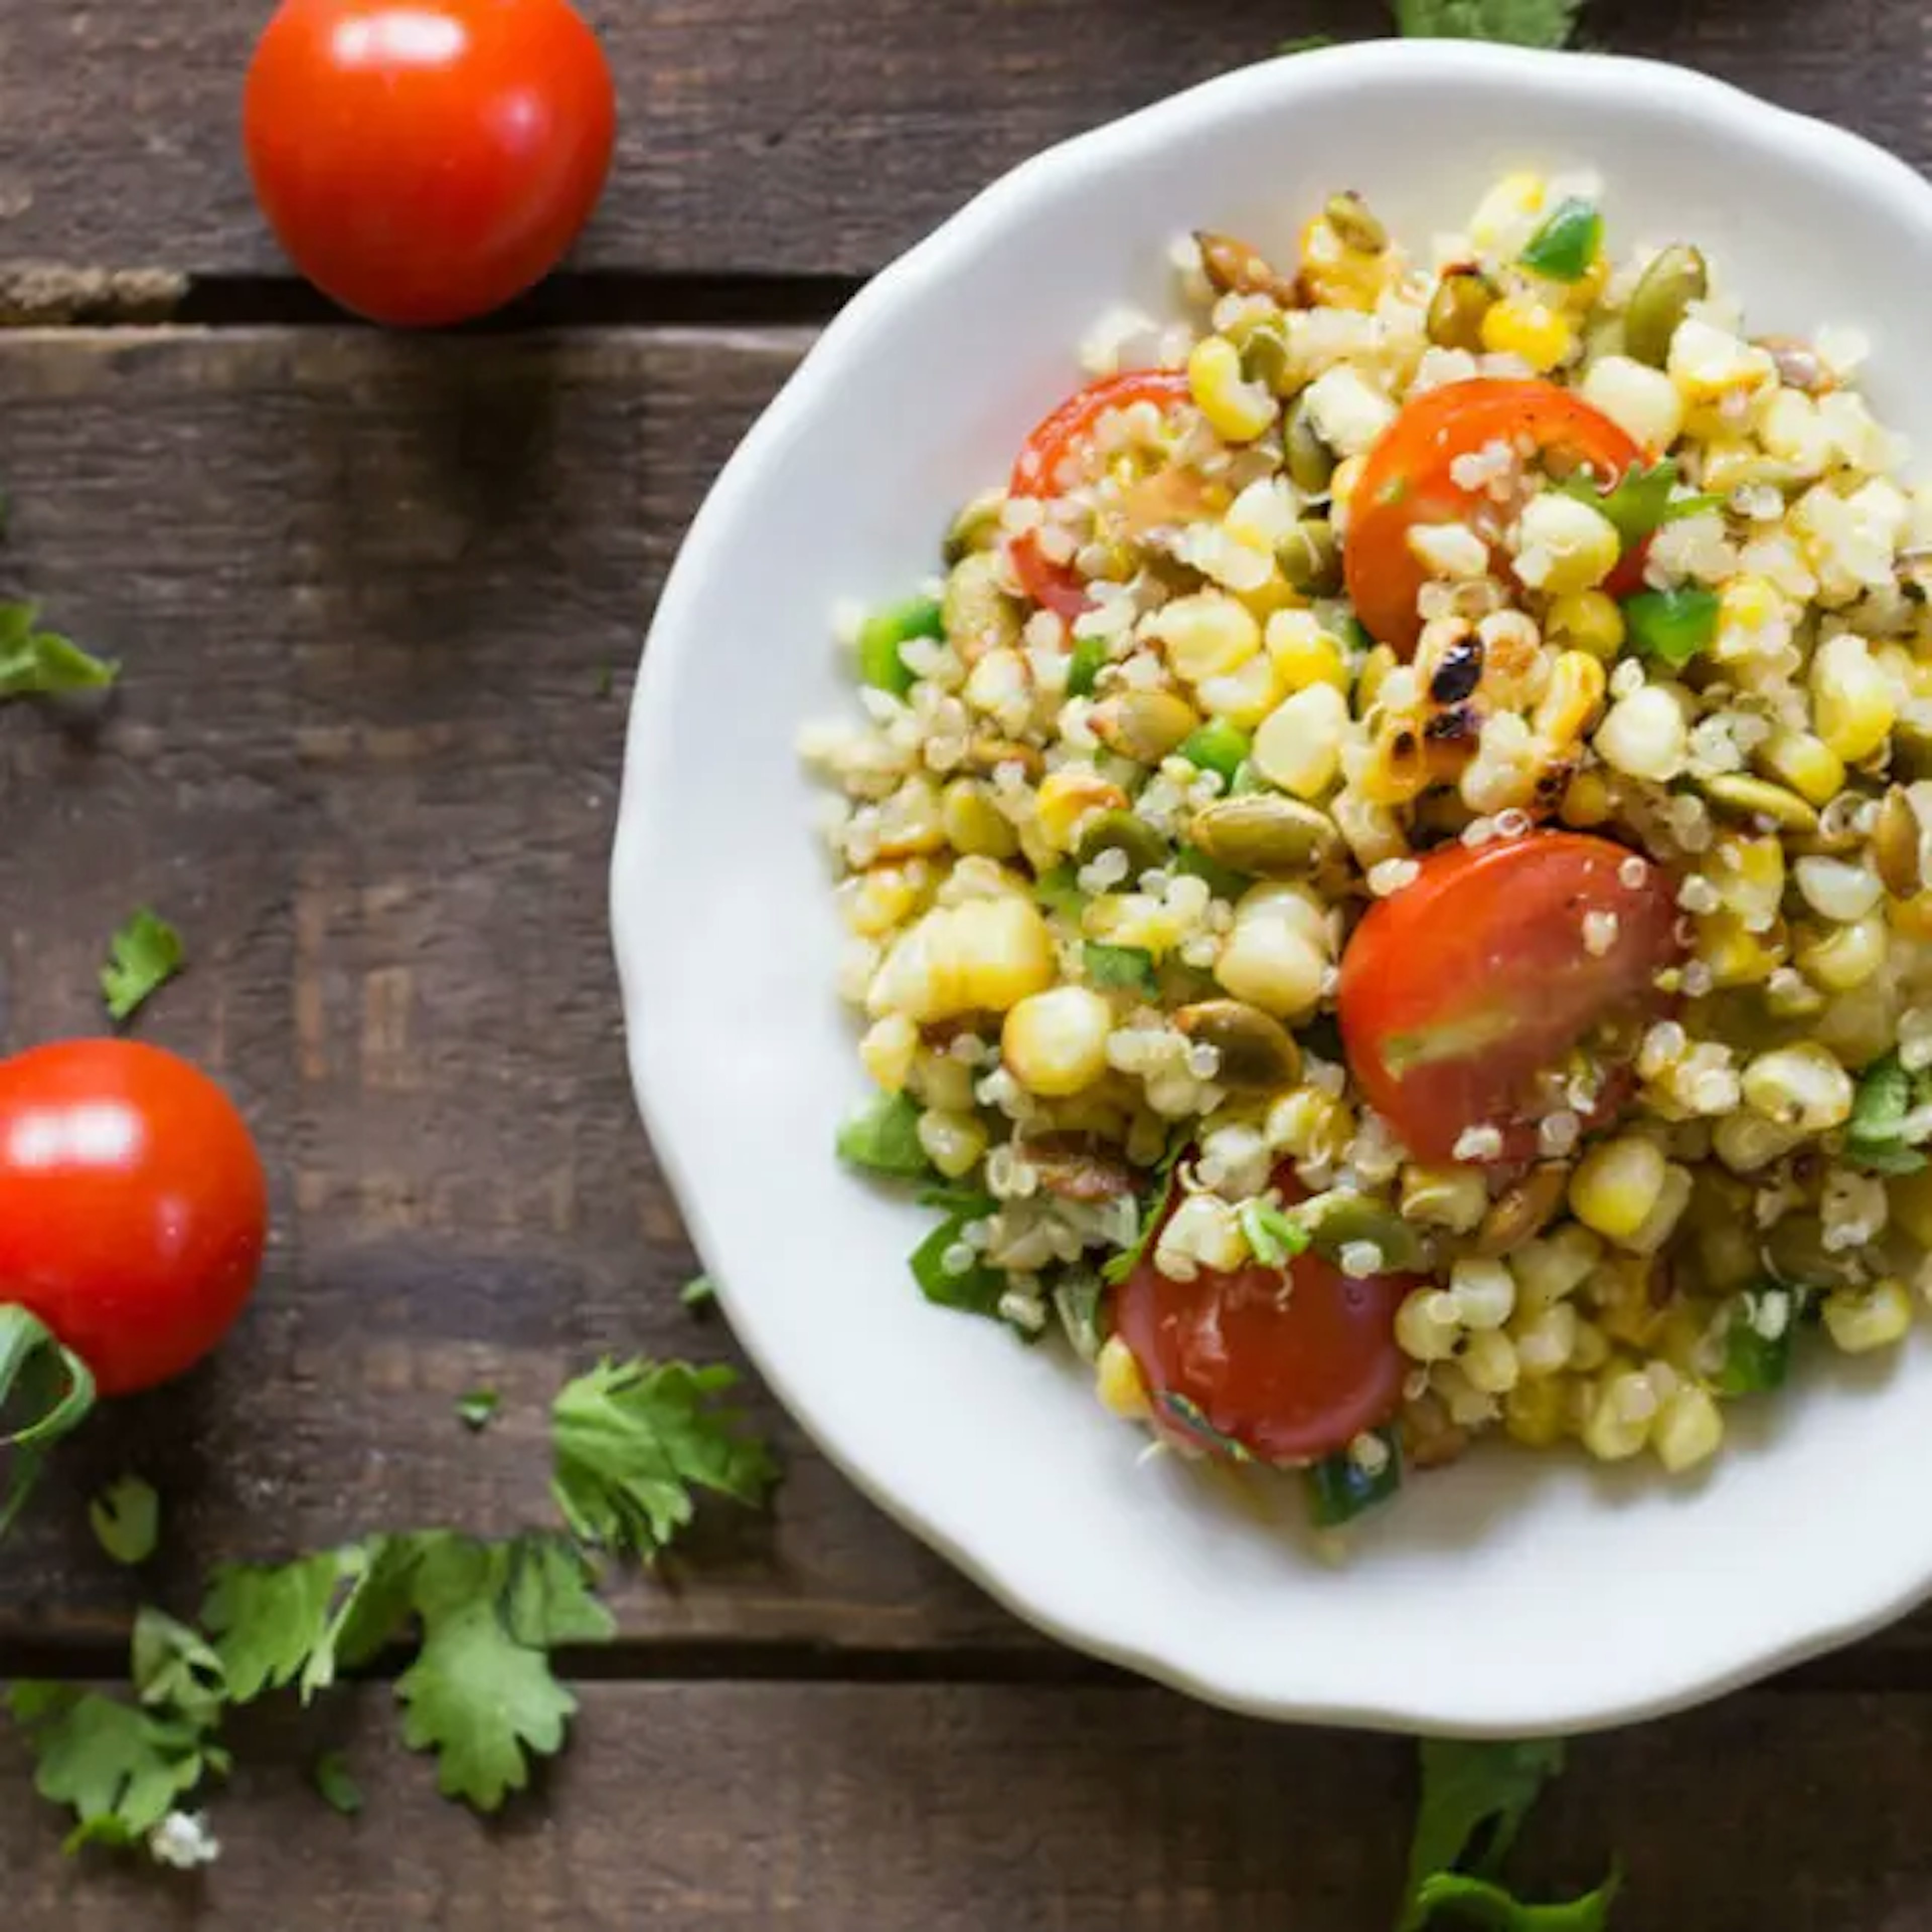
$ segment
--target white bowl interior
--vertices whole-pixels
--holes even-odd
[[[1798,1390],[1735,1421],[1730,1453],[1695,1484],[1495,1450],[1412,1484],[1338,1570],[1312,1556],[1292,1494],[1259,1516],[1103,1414],[1074,1366],[986,1323],[927,1307],[904,1267],[930,1217],[847,1176],[831,1157],[835,1126],[866,1090],[832,985],[839,935],[794,740],[801,724],[852,704],[829,624],[836,599],[893,598],[934,568],[938,533],[960,500],[1002,477],[1027,427],[1078,380],[1074,347],[1102,309],[1122,298],[1166,310],[1169,238],[1208,225],[1288,253],[1298,220],[1336,186],[1355,186],[1415,245],[1460,220],[1505,166],[1600,170],[1612,243],[1695,238],[1763,332],[1855,322],[1876,345],[1870,391],[1883,420],[1932,447],[1932,391],[1917,379],[1916,350],[1932,301],[1932,190],[1874,149],[1690,76],[1634,62],[1519,55],[1453,44],[1384,44],[1291,58],[1228,78],[1046,157],[994,189],[854,302],[740,453],[694,528],[658,611],[637,701],[613,889],[634,1065],[650,1124],[734,1324],[781,1396],[861,1486],[1022,1612],[1062,1637],[1216,1700],[1262,1713],[1480,1733],[1569,1730],[1654,1712],[1722,1688],[1897,1612],[1932,1583],[1932,1535],[1918,1470],[1928,1364],[1916,1351],[1883,1368],[1832,1371],[1817,1352]]]

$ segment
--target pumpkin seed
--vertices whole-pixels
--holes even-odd
[[[1382,1259],[1376,1273],[1406,1272],[1421,1266],[1424,1258],[1424,1241],[1391,1204],[1373,1197],[1339,1189],[1312,1198],[1295,1209],[1296,1216],[1308,1229],[1312,1246],[1325,1258],[1339,1265],[1346,1250],[1369,1245],[1378,1251]]]
[[[1371,211],[1364,198],[1356,191],[1347,190],[1330,196],[1324,212],[1330,226],[1346,247],[1355,252],[1377,256],[1386,251],[1390,239],[1385,225]]]
[[[1300,1076],[1300,1054],[1292,1036],[1277,1020],[1244,1001],[1217,998],[1184,1008],[1174,1016],[1176,1027],[1191,1040],[1213,1048],[1220,1056],[1220,1066],[1214,1078],[1216,1084],[1238,1091],[1270,1092],[1293,1084]]]
[[[1174,750],[1198,728],[1202,719],[1194,708],[1176,694],[1168,692],[1132,690],[1104,700],[1094,709],[1090,721],[1096,736],[1112,751],[1143,764],[1156,765]]]
[[[1443,274],[1431,300],[1426,322],[1429,340],[1437,346],[1474,353],[1481,352],[1483,322],[1497,298],[1496,290],[1484,276],[1474,269],[1455,269]]]
[[[995,488],[974,497],[956,516],[948,530],[942,553],[949,566],[957,564],[969,554],[992,549],[999,536],[1007,493]]]
[[[1316,870],[1340,849],[1340,833],[1328,814],[1313,806],[1274,792],[1253,792],[1217,800],[1194,814],[1190,829],[1191,842],[1211,860],[1236,872],[1267,880],[1300,878]]]
[[[1795,1287],[1826,1288],[1856,1284],[1859,1273],[1856,1250],[1830,1250],[1826,1246],[1822,1220],[1814,1214],[1801,1213],[1785,1215],[1766,1234],[1764,1245],[1765,1262],[1780,1281]]]
[[[1305,392],[1288,407],[1283,424],[1285,464],[1292,481],[1306,496],[1318,497],[1327,494],[1337,464],[1336,455],[1316,429]]]
[[[1299,595],[1310,598],[1334,595],[1342,587],[1341,552],[1330,525],[1325,519],[1310,518],[1299,522],[1276,546],[1276,561],[1286,582]]]
[[[1129,861],[1129,880],[1137,880],[1142,874],[1162,867],[1169,856],[1166,842],[1154,828],[1129,810],[1114,809],[1102,812],[1092,819],[1081,834],[1076,854],[1077,862],[1083,868],[1108,850],[1122,852]]]
[[[1286,306],[1293,305],[1298,299],[1294,278],[1282,275],[1258,250],[1236,237],[1211,231],[1198,231],[1196,237],[1208,282],[1218,294],[1264,295]]]
[[[1541,1232],[1562,1205],[1567,1192],[1570,1169],[1566,1162],[1541,1163],[1493,1202],[1477,1232],[1474,1246],[1478,1255],[1490,1257],[1503,1256]]]
[[[1688,245],[1675,244],[1662,250],[1648,266],[1630,297],[1623,317],[1626,353],[1636,360],[1661,368],[1667,360],[1670,344],[1691,302],[1703,300],[1708,290],[1708,269],[1700,251]]]
[[[1820,823],[1816,809],[1797,793],[1769,781],[1743,774],[1722,773],[1698,781],[1699,788],[1711,805],[1732,816],[1748,818],[1768,818],[1782,829],[1801,832],[1816,832]]]
[[[1923,872],[1922,832],[1918,814],[1904,789],[1895,785],[1886,791],[1870,836],[1874,862],[1888,895],[1904,900],[1916,896],[1928,884]]]

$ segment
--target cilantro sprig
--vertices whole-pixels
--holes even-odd
[[[38,607],[26,602],[0,602],[0,700],[38,696],[59,696],[112,686],[118,677],[118,664],[93,656],[63,634],[40,628]]]
[[[1583,0],[1394,0],[1393,10],[1400,32],[1406,36],[1474,39],[1552,50],[1566,46],[1574,32]]]
[[[139,908],[111,938],[110,960],[100,973],[102,995],[110,1015],[116,1024],[124,1023],[164,984],[183,969],[185,951],[178,932],[148,908]]]

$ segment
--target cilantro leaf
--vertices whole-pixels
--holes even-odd
[[[364,1799],[361,1788],[349,1770],[344,1754],[338,1750],[324,1753],[314,1763],[312,1775],[316,1790],[326,1803],[344,1816],[355,1816],[364,1809]]]
[[[1412,1932],[1426,1921],[1422,1888],[1430,1878],[1450,1870],[1474,1848],[1474,1868],[1478,1876],[1492,1875],[1506,1853],[1544,1783],[1562,1768],[1564,1753],[1561,1741],[1483,1742],[1426,1738],[1420,1743],[1422,1791],[1411,1848],[1404,1910],[1398,1932]],[[1487,1827],[1486,1843],[1473,1844]]]
[[[497,1810],[508,1795],[526,1786],[530,1754],[551,1755],[560,1748],[577,1700],[554,1678],[545,1652],[519,1642],[509,1629],[504,1608],[514,1548],[445,1534],[427,1540],[416,1564],[411,1599],[424,1628],[422,1650],[396,1684],[397,1696],[406,1708],[402,1734],[406,1748],[436,1754],[439,1790],[486,1811]]]
[[[1243,1204],[1238,1216],[1239,1223],[1252,1255],[1264,1266],[1281,1268],[1310,1247],[1311,1238],[1306,1226],[1282,1209],[1252,1198]]]
[[[1560,49],[1569,42],[1581,10],[1582,0],[1394,0],[1394,10],[1400,32],[1406,36],[1462,38],[1505,43],[1544,49]]]
[[[131,1474],[118,1479],[88,1504],[89,1520],[100,1546],[112,1561],[130,1567],[145,1562],[153,1555],[159,1540],[160,1508],[158,1496],[151,1484]]]
[[[1455,1916],[1455,1923],[1484,1928],[1484,1932],[1605,1932],[1610,1906],[1621,1883],[1620,1875],[1614,1873],[1596,1891],[1566,1904],[1526,1904],[1494,1882],[1460,1873],[1437,1872],[1423,1882],[1417,1900],[1426,1924],[1438,1907],[1448,1907]]]
[[[880,1096],[865,1110],[848,1121],[838,1131],[836,1144],[838,1156],[850,1166],[892,1178],[917,1179],[931,1173],[931,1165],[917,1133],[920,1108],[910,1095],[902,1093]]]
[[[1148,1194],[1143,1199],[1140,1226],[1132,1246],[1111,1256],[1102,1268],[1102,1279],[1109,1284],[1117,1285],[1126,1280],[1141,1263],[1168,1200],[1172,1172],[1186,1142],[1177,1135],[1150,1174]]]
[[[269,1690],[298,1683],[304,1704],[333,1681],[343,1624],[374,1561],[370,1546],[350,1546],[278,1565],[225,1564],[214,1571],[201,1614],[226,1672],[231,1702],[245,1705]]]
[[[1716,594],[1700,586],[1685,586],[1663,591],[1645,590],[1624,598],[1622,606],[1631,645],[1640,654],[1657,658],[1673,668],[1680,668],[1708,648],[1716,636],[1720,604]]]
[[[616,1619],[593,1594],[596,1574],[580,1550],[566,1539],[550,1535],[523,1538],[515,1546],[504,1609],[508,1627],[516,1640],[530,1647],[548,1648],[565,1642],[605,1642],[616,1633]]]
[[[99,980],[107,1011],[116,1024],[125,1022],[163,985],[180,972],[184,963],[184,949],[178,932],[147,908],[140,908],[111,938],[110,962],[102,968]]]
[[[1639,544],[1666,524],[1722,506],[1722,498],[1704,494],[1673,500],[1671,494],[1679,482],[1678,466],[1667,458],[1648,467],[1632,467],[1607,494],[1600,494],[1592,480],[1579,475],[1560,486],[1564,493],[1597,510],[1616,527],[1626,548]]]
[[[466,1393],[457,1400],[454,1408],[459,1421],[473,1432],[481,1432],[494,1418],[500,1408],[501,1397],[497,1390],[482,1386]]]
[[[921,1197],[925,1204],[950,1208],[947,1216],[915,1247],[908,1259],[909,1269],[927,1300],[938,1306],[988,1317],[995,1316],[1007,1285],[1004,1275],[974,1253],[971,1263],[962,1272],[948,1267],[948,1260],[962,1245],[967,1222],[992,1214],[997,1204],[992,1198],[962,1190],[932,1190]]]
[[[564,1387],[553,1405],[554,1496],[572,1532],[584,1541],[652,1560],[694,1516],[694,1490],[710,1490],[749,1504],[760,1502],[777,1477],[776,1466],[765,1444],[744,1432],[740,1416],[716,1400],[739,1382],[735,1371],[722,1365],[699,1368],[678,1361],[658,1364],[638,1358],[619,1365],[608,1360]]]
[[[1083,948],[1084,971],[1090,985],[1100,990],[1124,989],[1142,993],[1150,1000],[1157,995],[1158,988],[1153,952],[1144,948],[1087,941]]]
[[[716,1285],[709,1276],[700,1275],[687,1282],[680,1292],[680,1298],[682,1305],[687,1309],[697,1311],[710,1307],[716,1300]]]
[[[1198,1403],[1184,1396],[1170,1390],[1161,1390],[1157,1396],[1161,1406],[1185,1432],[1234,1464],[1245,1464],[1255,1461],[1252,1452],[1238,1440],[1216,1428]]]
[[[166,1708],[206,1726],[218,1722],[228,1696],[226,1670],[220,1658],[197,1631],[156,1610],[144,1606],[137,1611],[131,1642],[130,1675],[136,1695],[143,1706]]]
[[[1038,875],[1034,886],[1035,900],[1048,913],[1059,914],[1077,922],[1085,904],[1087,896],[1078,886],[1075,868],[1070,864],[1064,863]]]
[[[1052,1301],[1065,1334],[1077,1354],[1085,1362],[1096,1361],[1111,1328],[1105,1284],[1097,1272],[1082,1264],[1067,1267],[1052,1288]]]
[[[1335,1453],[1309,1466],[1304,1473],[1310,1516],[1318,1529],[1339,1527],[1396,1495],[1402,1486],[1402,1464],[1400,1441],[1393,1430],[1376,1431],[1388,1454],[1379,1467],[1372,1470],[1365,1467],[1348,1448]]]
[[[38,609],[30,603],[0,603],[0,700],[37,695],[53,695],[112,686],[118,676],[118,665],[94,657],[60,634],[36,629]]]

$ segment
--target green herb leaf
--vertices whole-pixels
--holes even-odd
[[[732,1368],[637,1359],[617,1364],[608,1360],[566,1386],[553,1405],[554,1495],[568,1525],[580,1540],[650,1562],[693,1519],[697,1492],[708,1491],[752,1504],[762,1501],[778,1473],[767,1446],[746,1432],[741,1416],[719,1400],[740,1382]]]
[[[1673,500],[1670,493],[1678,485],[1679,470],[1675,460],[1666,458],[1648,467],[1634,467],[1627,472],[1607,494],[1601,494],[1588,476],[1574,476],[1559,486],[1564,493],[1592,507],[1612,524],[1628,548],[1640,543],[1665,525],[1721,506],[1723,499],[1704,494]]]
[[[1311,1241],[1309,1232],[1304,1225],[1281,1208],[1252,1198],[1242,1204],[1238,1220],[1252,1254],[1266,1267],[1281,1268],[1306,1250]]]
[[[1003,1272],[988,1265],[975,1252],[970,1265],[957,1274],[946,1266],[947,1258],[963,1245],[963,1232],[967,1222],[992,1210],[990,1202],[985,1205],[955,1209],[918,1244],[909,1258],[909,1269],[927,1300],[936,1305],[982,1316],[997,1317],[999,1303],[1008,1286]]]
[[[1178,848],[1172,869],[1176,874],[1201,878],[1215,897],[1232,901],[1240,898],[1250,883],[1247,878],[1213,859],[1197,848],[1184,844]]]
[[[1139,1265],[1166,1205],[1173,1170],[1186,1144],[1184,1138],[1177,1134],[1150,1175],[1148,1191],[1143,1198],[1139,1226],[1132,1246],[1110,1257],[1102,1268],[1102,1280],[1115,1286],[1126,1280]]]
[[[331,1808],[344,1816],[356,1816],[363,1810],[364,1801],[361,1788],[349,1770],[345,1755],[338,1750],[324,1753],[314,1765],[312,1775],[316,1790]]]
[[[1077,1354],[1085,1362],[1095,1361],[1106,1339],[1109,1328],[1106,1284],[1097,1271],[1082,1264],[1068,1266],[1052,1289],[1053,1304],[1062,1328]]]
[[[1201,770],[1216,772],[1231,788],[1251,749],[1249,736],[1224,719],[1216,718],[1196,730],[1180,746],[1179,754]]]
[[[1090,696],[1096,688],[1099,674],[1109,662],[1109,651],[1105,642],[1099,638],[1088,637],[1076,639],[1070,656],[1066,692],[1068,697],[1082,698]]]
[[[130,1676],[138,1700],[146,1706],[165,1708],[204,1724],[213,1724],[229,1697],[226,1672],[220,1658],[197,1631],[151,1606],[142,1606],[136,1612],[130,1648]]]
[[[488,1387],[473,1389],[458,1398],[454,1405],[454,1413],[464,1426],[474,1432],[480,1432],[495,1418],[500,1407],[501,1398],[498,1390]]]
[[[38,609],[28,603],[0,604],[0,700],[37,695],[54,695],[112,686],[118,676],[118,664],[95,657],[59,634],[35,629]]]
[[[1700,587],[1685,586],[1665,590],[1643,591],[1624,599],[1622,607],[1632,646],[1640,652],[1658,658],[1673,668],[1682,668],[1707,648],[1716,634],[1720,600],[1715,593]]]
[[[709,1276],[700,1275],[687,1282],[680,1292],[680,1300],[684,1307],[695,1311],[704,1310],[715,1304],[716,1298],[716,1284]]]
[[[1895,1049],[1870,1065],[1859,1077],[1852,1109],[1845,1130],[1850,1140],[1880,1144],[1897,1141],[1904,1134],[1908,1116],[1914,1108],[1914,1082]]]
[[[151,910],[140,908],[112,938],[110,962],[100,971],[100,987],[110,1016],[117,1024],[127,1021],[161,986],[182,970],[184,952],[179,933]]]
[[[1086,903],[1086,896],[1078,887],[1075,868],[1070,864],[1061,864],[1040,875],[1034,883],[1034,898],[1046,911],[1078,921]]]
[[[1231,1462],[1239,1464],[1251,1463],[1256,1459],[1246,1445],[1216,1428],[1198,1405],[1188,1397],[1170,1390],[1160,1390],[1156,1397],[1162,1408],[1189,1435]]]
[[[1468,1855],[1477,1875],[1487,1876],[1496,1872],[1546,1781],[1562,1770],[1564,1753],[1560,1740],[1484,1742],[1425,1738],[1420,1742],[1421,1794],[1410,1852],[1405,1906],[1398,1932],[1412,1932],[1427,1918],[1422,1888],[1430,1878],[1450,1871]]]
[[[377,1538],[277,1565],[230,1564],[215,1570],[201,1612],[225,1672],[230,1701],[245,1705],[268,1690],[298,1684],[304,1704],[334,1680],[338,1662],[352,1666],[394,1636],[407,1610],[406,1580],[414,1552],[410,1538]]]
[[[1139,993],[1152,1000],[1159,995],[1154,954],[1144,948],[1087,941],[1082,950],[1086,977],[1091,986],[1100,990],[1127,990]]]
[[[160,1500],[152,1485],[132,1474],[122,1477],[91,1502],[88,1510],[89,1520],[98,1541],[107,1556],[116,1562],[131,1567],[146,1562],[153,1554],[159,1542]]]
[[[1887,1177],[1912,1174],[1924,1171],[1929,1162],[1927,1154],[1910,1145],[1886,1145],[1852,1142],[1847,1144],[1845,1153],[1847,1161],[1866,1172]]]
[[[900,646],[916,638],[943,639],[945,628],[940,604],[929,599],[916,599],[872,614],[862,624],[856,641],[860,674],[866,684],[903,698],[916,680],[902,657]]]
[[[1582,0],[1394,0],[1394,11],[1400,32],[1406,36],[1464,38],[1554,50],[1567,46],[1576,26]]]
[[[1455,1924],[1482,1928],[1482,1932],[1603,1932],[1608,1924],[1610,1909],[1621,1884],[1620,1875],[1614,1873],[1600,1888],[1582,1898],[1564,1904],[1526,1904],[1494,1882],[1460,1873],[1438,1872],[1423,1882],[1418,1900],[1426,1924],[1440,1907],[1449,1910]]]
[[[1317,1528],[1336,1528],[1394,1496],[1401,1487],[1402,1462],[1399,1444],[1391,1430],[1375,1432],[1389,1453],[1383,1466],[1372,1472],[1366,1469],[1347,1450],[1336,1453],[1310,1466],[1304,1472],[1310,1516]]]
[[[1540,226],[1522,251],[1520,265],[1533,274],[1568,284],[1579,281],[1588,272],[1600,248],[1604,224],[1600,212],[1592,202],[1574,196],[1562,201]]]
[[[516,1540],[512,1547],[510,1578],[504,1605],[508,1628],[518,1642],[544,1649],[567,1643],[608,1642],[616,1630],[616,1619],[595,1594],[597,1574],[582,1550],[565,1536],[530,1535]]]
[[[932,1172],[931,1165],[917,1134],[920,1107],[908,1094],[880,1096],[839,1130],[836,1145],[838,1156],[850,1166],[897,1178],[922,1179]]]
[[[1744,1293],[1733,1309],[1725,1334],[1725,1358],[1712,1385],[1720,1396],[1737,1396],[1776,1390],[1786,1382],[1798,1317],[1798,1297],[1792,1290],[1773,1282]]]
[[[1338,44],[1333,36],[1316,34],[1287,40],[1278,44],[1276,51],[1278,56],[1286,56],[1317,50]]]

